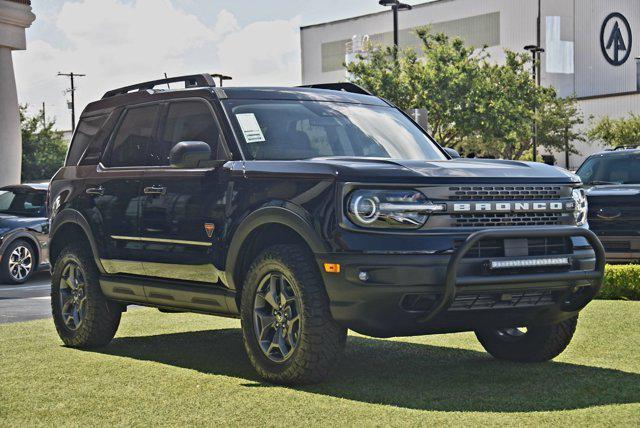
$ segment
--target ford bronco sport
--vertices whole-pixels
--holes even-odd
[[[110,91],[84,110],[63,168],[53,178],[50,189],[52,288],[52,311],[57,330],[65,345],[82,348],[105,346],[114,338],[123,311],[131,304],[156,307],[165,312],[188,311],[240,318],[246,351],[257,372],[272,383],[299,384],[321,381],[335,364],[345,345],[347,329],[377,337],[474,331],[485,349],[497,358],[525,362],[548,361],[562,352],[572,338],[580,311],[591,301],[601,286],[604,267],[603,247],[586,225],[586,201],[578,176],[547,165],[526,162],[456,159],[398,108],[350,83],[296,88],[221,88],[206,74],[148,82]],[[185,88],[168,90],[165,86],[181,82]]]

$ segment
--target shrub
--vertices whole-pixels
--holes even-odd
[[[631,300],[640,301],[640,265],[607,265],[606,268],[604,283],[598,297],[599,299],[620,300]]]

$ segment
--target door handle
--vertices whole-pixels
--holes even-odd
[[[85,190],[86,194],[92,195],[95,196],[103,196],[104,194],[104,189],[102,186],[98,186],[100,187],[88,188]]]
[[[167,190],[166,187],[160,186],[150,186],[143,189],[144,193],[148,195],[165,195]]]

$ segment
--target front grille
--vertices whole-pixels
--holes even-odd
[[[625,241],[604,241],[603,245],[606,251],[613,252],[627,252],[631,251],[631,244],[629,241],[623,242]]]
[[[503,213],[477,213],[473,214],[456,214],[452,215],[457,227],[476,227],[519,226],[541,226],[558,225],[562,224],[562,214],[558,213],[523,213],[519,214]]]
[[[448,311],[459,311],[491,309],[501,309],[531,307],[553,305],[558,301],[559,293],[551,290],[526,290],[509,293],[503,292],[491,292],[468,294],[457,295]]]
[[[572,246],[570,240],[566,238],[528,238],[527,242],[528,256],[554,256],[558,255],[571,254],[572,250]],[[494,239],[489,239],[480,241],[470,249],[464,258],[493,258],[508,257],[511,255],[505,254],[504,244],[504,240]],[[464,240],[458,240],[454,243],[456,251],[462,244]]]
[[[558,186],[462,186],[458,187],[449,187],[451,201],[452,200],[533,200],[560,199],[562,187]]]

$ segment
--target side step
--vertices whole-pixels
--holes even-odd
[[[238,316],[239,312],[235,298],[235,292],[218,286],[209,284],[197,285],[187,285],[179,282],[160,280],[151,280],[119,276],[105,276],[100,278],[100,283],[103,293],[110,299],[132,303],[138,303],[162,308],[188,310],[217,314]]]

